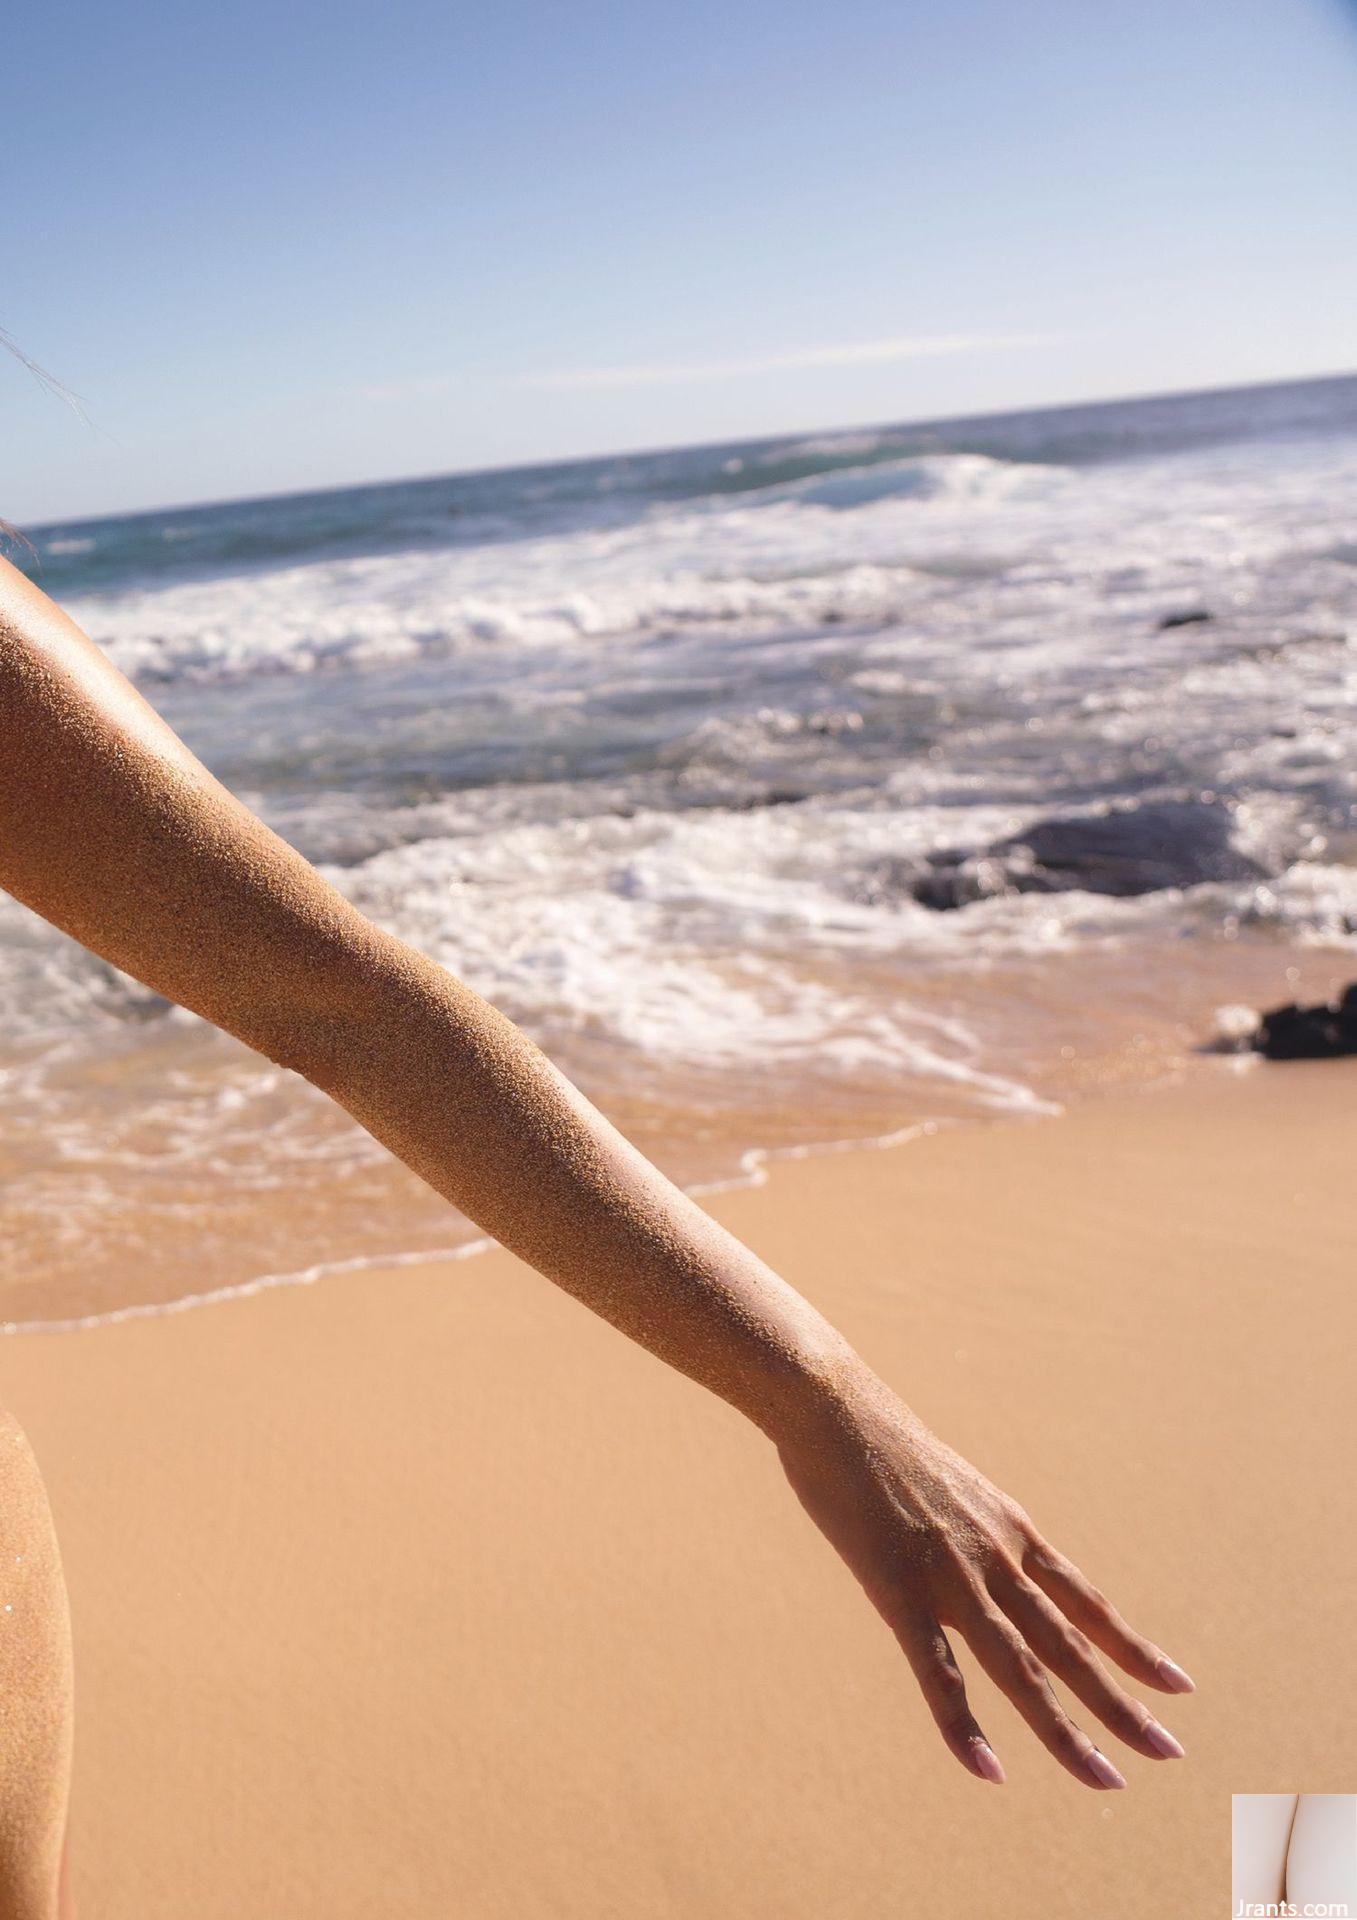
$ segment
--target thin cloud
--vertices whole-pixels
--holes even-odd
[[[548,391],[584,391],[699,382],[758,376],[772,372],[883,363],[969,353],[1060,344],[1066,337],[1058,334],[941,334],[890,337],[886,339],[830,344],[753,357],[712,362],[647,364],[563,369],[521,375],[513,384]]]
[[[362,386],[355,390],[359,399],[371,402],[400,401],[438,396],[449,391],[460,382],[463,376],[454,373],[412,378],[408,380]]]

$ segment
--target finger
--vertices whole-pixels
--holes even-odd
[[[1069,1718],[1053,1693],[1044,1666],[1006,1615],[987,1597],[979,1598],[958,1617],[959,1628],[986,1672],[1009,1697],[1041,1741],[1075,1778],[1085,1785],[1107,1789],[1126,1787],[1126,1780],[1086,1734]]]
[[[1104,1595],[1085,1578],[1074,1564],[1040,1538],[1023,1553],[1023,1570],[1103,1652],[1108,1654],[1137,1679],[1164,1692],[1183,1693],[1194,1691],[1193,1680],[1157,1646],[1133,1631]]]
[[[1106,1671],[1087,1636],[1065,1616],[1034,1582],[1015,1568],[987,1581],[992,1598],[1002,1607],[1049,1671],[1062,1680],[1123,1742],[1151,1758],[1181,1758],[1184,1750],[1178,1741]]]
[[[969,1771],[998,1785],[1005,1779],[1002,1766],[970,1710],[963,1678],[943,1629],[935,1619],[915,1617],[899,1624],[894,1629],[936,1722],[949,1748]]]

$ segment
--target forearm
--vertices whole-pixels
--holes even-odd
[[[848,1348],[813,1309],[644,1160],[511,1023],[427,958],[377,928],[213,779],[103,656],[43,597],[10,572],[0,580],[0,883],[103,957],[319,1085],[423,1178],[514,1251],[649,1349],[731,1401],[771,1433],[812,1405],[852,1361]]]
[[[421,955],[393,940],[380,971],[380,987],[348,1036],[305,1071],[431,1185],[515,1252],[641,1344],[737,1406],[768,1431],[781,1430],[834,1388],[853,1358],[846,1344],[813,1308],[650,1164],[506,1018]]]

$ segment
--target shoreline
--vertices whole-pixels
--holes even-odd
[[[136,1303],[66,1320],[0,1321],[0,1339],[33,1334],[67,1334],[224,1304],[280,1288],[313,1286],[338,1275],[456,1262],[503,1249],[493,1237],[484,1235],[452,1247],[380,1253],[327,1262],[284,1273],[264,1274],[201,1294],[187,1294],[167,1301]],[[740,1166],[748,1171],[728,1179],[681,1186],[689,1197],[701,1199],[764,1187],[775,1164],[847,1152],[875,1152],[901,1146],[916,1138],[931,1136],[944,1127],[986,1124],[988,1115],[974,1119],[921,1120],[880,1136],[780,1147],[751,1146],[740,1153]],[[1053,1106],[1047,1111],[1021,1115],[1006,1113],[993,1116],[995,1122],[1059,1118],[1066,1109]]]
[[[116,1135],[68,1157],[31,1114],[17,1115],[19,1150],[0,1140],[0,1212],[12,1241],[0,1309],[0,1334],[70,1331],[380,1266],[461,1257],[485,1243],[483,1234],[297,1076],[261,1072],[259,1057],[239,1048],[239,1065],[270,1086],[267,1112],[228,1115],[228,1130],[216,1146],[197,1121],[186,1152],[169,1150],[156,1131],[164,1108],[142,1069],[129,1081],[119,1068],[68,1092],[97,1134],[108,1111],[121,1114]],[[581,1073],[576,1062],[553,1055],[637,1147],[699,1201],[747,1186],[760,1168],[827,1153],[874,1151],[933,1127],[988,1126],[1079,1109],[1124,1087],[1155,1091],[1222,1070],[1208,1043],[1222,1006],[1331,997],[1352,974],[1352,953],[1340,947],[1192,949],[1157,948],[1151,993],[1138,992],[1125,954],[1067,957],[1041,987],[1047,1014],[1062,1003],[1069,1043],[1039,1071],[1023,1067],[1021,1100],[961,1099],[943,1076],[903,1078],[888,1104],[850,1079],[833,1093],[768,1073],[756,1098],[744,1100],[736,1077],[663,1111],[648,1098],[645,1076],[634,1086]],[[270,1161],[269,1128],[284,1128],[300,1157]],[[234,1091],[232,1057],[225,1058],[217,1100]],[[1018,985],[1008,975],[985,988],[991,998]],[[1172,1021],[1161,1004],[1169,984],[1177,1003]],[[1013,1062],[990,1061],[990,1071],[1013,1074]],[[1020,1022],[1032,1004],[1021,994],[1014,1013]],[[162,1079],[176,1062],[160,1060]]]
[[[1143,1911],[1204,1912],[1227,1884],[1230,1792],[1346,1790],[1357,1766],[1339,1660],[1357,1549],[1332,1520],[1349,1491],[1333,1442],[1348,1416],[1357,1310],[1350,1281],[1357,1063],[1319,1062],[1088,1099],[1050,1125],[955,1126],[895,1149],[810,1156],[712,1200],[711,1210],[827,1313],[926,1420],[1022,1503],[1140,1629],[1170,1647],[1199,1683],[1196,1695],[1159,1703],[1189,1759],[1161,1766],[1118,1752],[1131,1792],[1082,1796],[958,1647],[976,1709],[1010,1776],[1002,1792],[982,1791],[944,1752],[890,1637],[784,1486],[773,1450],[732,1410],[647,1355],[509,1255],[334,1275],[324,1287],[275,1287],[209,1314],[160,1312],[65,1339],[8,1342],[6,1398],[29,1433],[51,1490],[75,1613],[78,1704],[72,1861],[79,1904],[112,1920],[229,1920],[323,1911],[339,1920],[597,1920],[855,1919],[924,1902],[944,1920],[1008,1911],[1019,1920],[1138,1920]]]
[[[774,1146],[756,1144],[738,1151],[738,1172],[726,1178],[679,1184],[686,1194],[701,1201],[764,1186],[777,1165],[836,1155],[887,1151],[953,1129],[969,1130],[1059,1120],[1089,1104],[1131,1093],[1155,1097],[1215,1071],[1250,1072],[1269,1064],[1247,1052],[1210,1054],[1202,1048],[1196,1056],[1164,1068],[1157,1076],[1140,1083],[1082,1087],[1059,1101],[1034,1095],[1029,1109],[1015,1107],[915,1119],[881,1134]],[[260,1274],[198,1294],[189,1293],[161,1301],[136,1302],[91,1313],[61,1318],[0,1321],[0,1341],[22,1336],[69,1334],[134,1320],[176,1314],[256,1296],[277,1288],[311,1287],[338,1275],[456,1262],[501,1249],[492,1236],[480,1235],[449,1247],[384,1251],[336,1261],[320,1261],[300,1269]]]

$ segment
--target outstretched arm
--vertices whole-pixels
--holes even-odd
[[[1086,1785],[1125,1784],[1060,1707],[1046,1679],[1049,1668],[1138,1752],[1163,1756],[1177,1747],[1096,1660],[1094,1641],[1145,1684],[1179,1692],[1192,1683],[1125,1624],[1011,1501],[934,1437],[868,1369],[822,1316],[644,1159],[507,1019],[425,956],[376,927],[215,780],[81,631],[14,569],[0,561],[0,885],[116,966],[320,1086],[414,1170],[495,1237],[624,1332],[740,1409],[775,1442],[797,1494],[852,1568],[901,1642],[949,1746],[981,1778],[1003,1777],[971,1713],[943,1625],[953,1624],[1055,1755]]]

